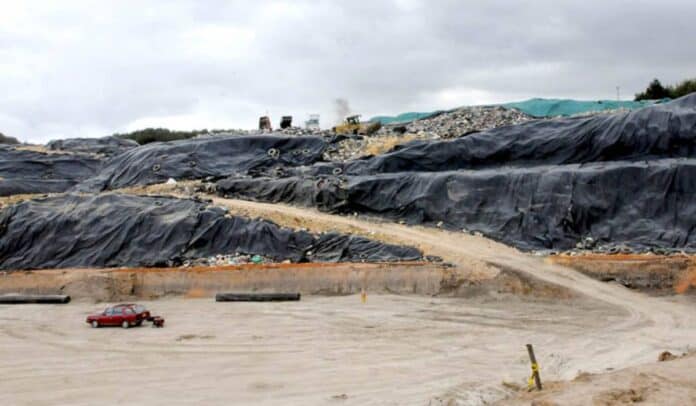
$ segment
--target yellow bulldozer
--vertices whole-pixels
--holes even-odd
[[[381,122],[374,122],[360,123],[360,115],[354,115],[352,116],[346,117],[343,123],[336,126],[331,130],[337,134],[342,134],[346,135],[350,134],[361,135],[370,135],[378,131],[381,127]]]

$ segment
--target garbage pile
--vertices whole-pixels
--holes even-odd
[[[586,246],[578,242],[592,241],[591,246],[607,250],[642,251],[660,249],[696,251],[696,204],[692,198],[696,192],[696,93],[671,102],[619,114],[532,121],[480,132],[452,140],[426,140],[416,141],[379,156],[343,163],[315,164],[308,168],[296,168],[281,177],[271,176],[251,179],[229,178],[216,182],[217,193],[230,197],[314,206],[329,212],[369,214],[413,224],[425,224],[464,232],[479,233],[525,250],[566,250]]]
[[[166,197],[139,196],[111,193],[104,193],[97,195],[78,195],[68,194],[25,201],[0,210],[0,270],[87,267],[150,267],[179,266],[199,259],[230,255],[249,255],[252,262],[259,256],[275,262],[289,260],[293,262],[371,262],[420,260],[423,255],[415,248],[392,245],[350,235],[330,233],[318,235],[283,228],[271,222],[234,216],[222,208],[212,206],[204,201]]]
[[[329,130],[322,130],[317,128],[311,129],[304,128],[300,127],[290,127],[282,129],[277,131],[278,133],[289,136],[317,136],[330,137],[333,133]]]
[[[370,136],[352,136],[344,139],[329,147],[324,157],[326,161],[344,162],[372,155],[377,155],[388,151],[397,146],[403,145],[415,140],[433,140],[463,137],[472,133],[494,128],[522,123],[534,119],[532,117],[513,109],[506,108],[499,106],[475,106],[461,108],[446,112],[437,113],[426,118],[412,121],[408,123],[383,126],[377,133]]]
[[[417,120],[401,126],[392,126],[383,130],[387,132],[405,127],[405,133],[424,133],[432,138],[458,138],[476,132],[504,126],[519,124],[533,119],[533,117],[514,109],[497,106],[473,106],[440,113],[428,118]]]
[[[183,267],[196,266],[220,266],[231,265],[254,264],[265,264],[275,262],[271,259],[260,255],[250,255],[236,253],[225,255],[219,254],[217,255],[203,258],[199,258],[184,262]],[[291,261],[287,260],[285,261],[289,262]]]

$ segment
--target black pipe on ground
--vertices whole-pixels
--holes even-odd
[[[0,304],[65,304],[70,303],[71,297],[67,295],[38,295],[16,294],[8,294],[6,295],[0,295]]]
[[[258,302],[281,301],[299,301],[301,297],[301,293],[218,293],[215,298],[216,302]]]

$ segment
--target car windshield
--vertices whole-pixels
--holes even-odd
[[[141,313],[147,310],[146,309],[144,306],[140,305],[136,305],[132,307],[136,312],[137,313]]]

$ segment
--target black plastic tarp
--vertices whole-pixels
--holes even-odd
[[[82,183],[76,190],[81,191],[100,191],[121,188],[129,186],[161,183],[170,179],[201,179],[209,177],[217,178],[237,174],[245,174],[266,169],[290,167],[314,163],[321,158],[327,144],[323,139],[316,137],[286,137],[269,135],[259,136],[242,136],[232,135],[197,138],[177,141],[146,144],[130,150],[111,159],[97,176]]]
[[[524,249],[569,249],[588,236],[602,244],[623,245],[636,249],[669,248],[696,250],[696,203],[696,160],[671,159],[654,162],[618,162],[496,170],[458,171],[435,173],[407,173],[354,177],[345,183],[327,179],[317,182],[294,178],[258,180],[227,180],[217,183],[221,193],[249,199],[311,205],[330,212],[371,214],[393,219],[404,219],[407,223],[434,225],[439,223],[447,229],[479,231],[488,236]]]
[[[258,254],[279,261],[288,259],[294,261],[385,261],[416,260],[421,258],[420,252],[414,248],[384,244],[359,237],[334,234],[317,235],[280,227],[272,222],[232,216],[226,210],[196,200],[105,193],[97,195],[75,195],[69,194],[27,201],[7,207],[0,212],[0,270],[81,267],[159,266],[176,266],[186,260],[224,254]]]
[[[453,140],[431,141],[417,141],[380,156],[355,161],[344,165],[345,174],[361,175],[394,172],[445,171],[450,170],[488,168],[506,166],[561,165],[565,164],[610,161],[642,160],[669,157],[696,157],[696,93],[665,104],[656,105],[638,110],[610,115],[532,121],[512,126],[500,127]]]
[[[114,156],[139,146],[138,142],[128,139],[123,139],[111,136],[98,138],[75,138],[55,140],[49,142],[46,146],[49,150],[60,151],[65,151],[81,153],[89,153],[98,154],[106,156]]]
[[[453,141],[417,142],[384,155],[353,162],[343,166],[319,164],[295,172],[288,177],[230,178],[216,182],[219,195],[255,200],[305,205],[340,213],[361,213],[402,220],[412,224],[440,225],[449,229],[475,231],[523,249],[568,249],[588,238],[606,246],[626,246],[634,249],[669,248],[696,251],[696,199],[696,93],[673,102],[628,113],[587,118],[539,121],[484,132]],[[345,174],[331,175],[337,167]]]
[[[27,150],[17,149],[13,147],[1,147],[0,152],[0,196],[4,196],[28,193],[39,193],[62,192],[72,187],[82,180],[95,175],[103,164],[99,159],[82,155],[64,154],[50,154]]]

